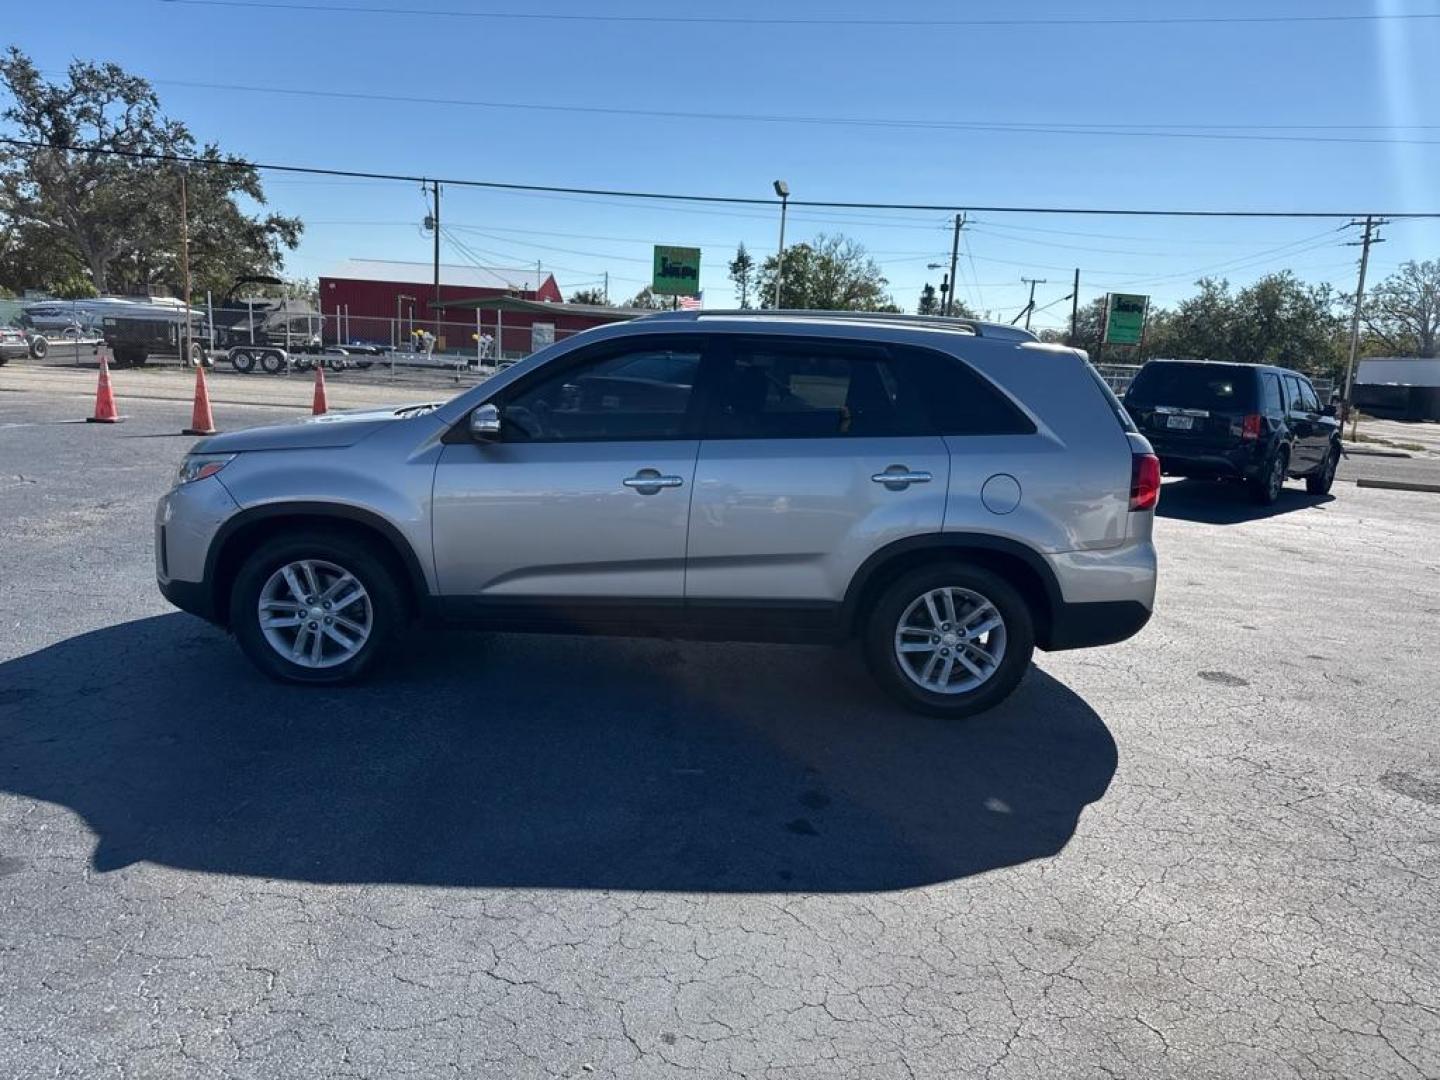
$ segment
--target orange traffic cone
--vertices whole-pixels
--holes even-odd
[[[115,398],[109,376],[107,357],[101,352],[99,362],[99,375],[93,416],[87,417],[87,422],[98,423],[116,423],[125,419],[118,414]]]
[[[191,423],[189,427],[182,430],[183,435],[211,435],[217,433],[210,404],[203,364],[196,366],[196,381]]]
[[[323,363],[318,363],[315,369],[315,376],[314,393],[312,407],[312,415],[324,415],[328,410]]]

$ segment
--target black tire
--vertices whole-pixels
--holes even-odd
[[[365,540],[340,532],[311,529],[265,542],[244,561],[232,585],[230,599],[230,625],[243,652],[263,673],[275,680],[289,683],[334,685],[356,681],[374,667],[390,649],[406,622],[402,587],[391,568]],[[281,567],[300,560],[315,560],[336,566],[356,577],[368,597],[371,622],[370,636],[353,656],[330,667],[306,667],[282,656],[266,637],[260,623],[258,607],[262,588]]]
[[[1289,458],[1288,450],[1282,447],[1266,463],[1259,476],[1250,482],[1249,487],[1253,501],[1262,506],[1271,506],[1278,500],[1288,470]]]
[[[36,334],[31,337],[29,342],[30,354],[33,359],[39,360],[43,359],[47,356],[49,345],[48,340],[44,335]]]
[[[1010,696],[1028,669],[1034,649],[1034,622],[1031,610],[1015,588],[1001,576],[986,569],[958,562],[924,566],[901,576],[881,593],[864,619],[863,642],[868,664],[877,682],[889,694],[912,711],[945,718],[964,718],[991,708]],[[1003,657],[987,678],[972,689],[945,694],[920,686],[904,668],[895,645],[900,621],[912,604],[932,590],[944,588],[964,589],[988,601],[1000,616],[1005,637]]]
[[[206,361],[207,356],[203,343],[191,340],[188,355],[186,362],[192,367],[200,366]]]
[[[1312,495],[1321,495],[1328,494],[1332,488],[1339,459],[1341,455],[1340,446],[1332,444],[1326,457],[1319,468],[1306,478],[1306,491]]]
[[[256,358],[253,354],[245,350],[235,350],[230,355],[231,364],[238,373],[247,374],[252,372],[256,364]]]
[[[265,373],[273,375],[281,373],[285,368],[284,360],[280,353],[272,350],[264,350],[259,355],[259,361],[262,368]]]
[[[330,371],[338,373],[344,370],[348,365],[348,359],[345,354],[335,353],[330,353],[323,357],[325,365]]]

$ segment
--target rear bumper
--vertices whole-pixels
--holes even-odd
[[[1132,637],[1144,627],[1151,617],[1152,611],[1139,601],[1102,601],[1086,603],[1062,603],[1053,613],[1047,638],[1037,644],[1048,652],[1108,645]]]
[[[1255,442],[1232,448],[1210,446],[1156,446],[1156,452],[1160,460],[1162,473],[1166,475],[1185,477],[1235,477],[1252,478],[1259,474],[1264,458],[1261,446]]]

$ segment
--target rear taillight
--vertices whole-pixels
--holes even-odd
[[[1241,429],[1241,438],[1245,441],[1256,441],[1260,439],[1262,431],[1263,417],[1259,414],[1248,414],[1243,419]]]
[[[1132,512],[1154,509],[1157,505],[1161,483],[1161,471],[1158,457],[1153,454],[1135,454],[1132,458],[1132,471],[1129,508]]]

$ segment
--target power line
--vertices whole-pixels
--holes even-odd
[[[972,19],[866,18],[851,17],[638,15],[505,11],[483,11],[406,7],[386,5],[355,6],[320,2],[281,3],[276,0],[162,0],[168,3],[192,6],[371,15],[426,16],[501,21],[663,25],[808,26],[844,26],[933,30],[940,28],[969,29],[1006,28],[1225,25],[1349,24],[1440,19],[1440,13],[1305,15],[1089,17],[986,18]]]
[[[449,106],[501,110],[706,121],[833,126],[984,133],[1277,142],[1393,145],[1440,145],[1437,139],[1375,137],[1365,136],[1256,134],[1289,130],[1377,130],[1382,127],[1302,125],[1294,129],[1285,125],[1077,124],[1058,122],[1009,122],[707,112],[402,95],[308,88],[235,84],[156,78],[154,84],[216,91],[271,94],[350,101]],[[1410,129],[1431,130],[1436,126],[1420,125]]]
[[[504,191],[546,193],[706,204],[744,205],[774,207],[774,198],[685,194],[477,180],[245,161],[219,161],[194,155],[170,154],[68,144],[51,144],[0,136],[0,144],[34,150],[97,154],[178,165],[187,164],[216,169],[252,169],[290,173],[395,181],[407,183],[438,182],[445,185]],[[791,199],[790,205],[817,208],[872,210],[909,210],[939,213],[995,213],[1145,217],[1272,219],[1348,219],[1366,216],[1366,212],[1339,211],[1158,209],[1000,205],[976,205]],[[1440,211],[1370,211],[1371,215],[1396,219],[1440,219]]]

